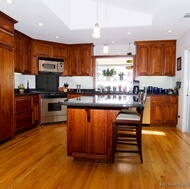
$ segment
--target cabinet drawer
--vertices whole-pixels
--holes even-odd
[[[156,94],[154,97],[154,95],[151,97],[152,103],[157,102],[164,103],[170,101],[170,98],[168,98],[169,96],[164,95],[160,95],[156,96]]]
[[[16,113],[20,112],[29,111],[27,110],[32,110],[32,97],[28,97],[26,98],[17,98],[16,101]]]
[[[19,114],[16,116],[16,131],[17,131],[24,128],[31,127],[32,125],[32,111],[30,111],[25,113]]]

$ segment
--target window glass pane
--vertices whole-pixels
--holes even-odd
[[[106,58],[96,59],[96,90],[102,90],[109,91],[107,90],[114,91],[123,91],[128,92],[132,91],[133,85],[133,59],[131,58]],[[107,70],[107,69],[111,70],[113,68],[116,73],[116,74],[110,78],[107,77],[103,75],[103,70]]]

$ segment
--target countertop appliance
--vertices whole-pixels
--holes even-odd
[[[55,60],[51,59],[53,60],[47,59],[39,59],[39,72],[43,72],[54,73],[62,73],[64,70],[64,61],[62,60]]]
[[[139,92],[139,86],[134,86],[133,89],[133,94],[138,94]]]

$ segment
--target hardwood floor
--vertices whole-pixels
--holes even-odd
[[[72,157],[68,157],[66,151],[66,125],[55,125],[41,126],[16,136],[15,139],[6,142],[0,145],[0,188],[5,189],[129,189],[135,189],[140,188],[144,189],[169,188],[190,188],[190,135],[183,133],[174,128],[143,127],[143,155],[144,163],[140,164],[140,159],[138,154],[116,154],[115,164],[84,162],[74,161]]]

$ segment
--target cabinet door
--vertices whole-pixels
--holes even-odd
[[[170,123],[172,124],[175,123],[173,124],[177,123],[176,117],[177,119],[176,112],[176,107],[177,105],[170,104],[166,104],[164,108],[164,113],[165,111],[164,116],[164,123]]]
[[[175,42],[171,43],[167,43],[165,44],[164,55],[163,70],[163,74],[167,76],[175,76],[175,59],[176,47]]]
[[[68,49],[67,51],[67,45],[57,44],[53,44],[52,49],[52,57],[54,58],[67,59],[67,55],[68,51],[67,53]]]
[[[1,72],[0,77],[0,141],[4,140],[13,136],[14,135],[13,122],[13,113],[14,100],[13,102],[14,87],[13,80],[14,82],[13,63],[14,54],[11,50],[1,47],[0,45],[0,55],[1,59],[0,64],[0,68]]]
[[[151,70],[150,65],[150,46],[146,45],[139,45],[138,47],[137,45],[137,49],[136,66],[136,76],[146,76],[150,75]]]
[[[22,37],[18,34],[16,33],[18,32],[15,32],[14,41],[14,71],[17,72],[22,73],[23,67],[22,68],[23,63],[22,56]]]
[[[31,74],[31,42],[30,38],[26,37],[23,37],[23,43],[22,50],[23,66],[23,73],[27,74]]]
[[[80,75],[86,75],[84,76],[92,75],[92,48],[93,47],[89,46],[83,45],[85,46],[81,46],[80,51]]]
[[[90,130],[90,141],[89,145],[90,149],[89,148],[89,153],[94,156],[101,156],[105,158],[107,157],[108,151],[107,143],[108,141],[108,123],[107,118],[108,120],[107,114],[107,110],[89,110],[91,114],[91,118],[90,123],[91,121]]]
[[[52,47],[51,44],[46,42],[34,40],[32,46],[32,54],[33,56],[37,55],[39,57],[51,57],[51,53],[52,49],[51,51]]]
[[[156,76],[156,75],[159,76],[163,74],[163,70],[162,72],[163,68],[164,56],[164,46],[160,44],[161,45],[157,44],[155,44],[151,46],[151,75]]]
[[[40,123],[40,99],[39,95],[33,95],[33,114],[32,118],[33,116],[32,123],[32,124],[37,125]]]
[[[152,103],[151,106],[151,124],[162,124],[164,121],[164,111],[163,104],[162,102],[158,103],[160,102],[154,102],[156,103]]]
[[[89,124],[87,121],[87,115],[85,110],[83,109],[72,109],[68,108],[67,110],[68,110],[67,130],[68,134],[67,141],[67,152],[69,156],[86,157],[88,153],[88,136],[89,138],[88,131]]]
[[[79,73],[80,67],[80,61],[79,63],[80,59],[80,48],[77,46],[73,46],[70,48],[69,57],[69,73],[71,76],[74,75],[80,75],[80,71]]]

